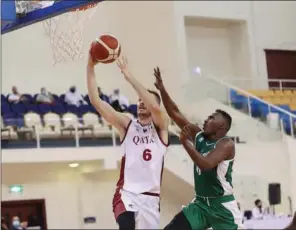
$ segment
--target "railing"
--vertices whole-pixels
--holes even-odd
[[[247,89],[257,89],[259,85],[260,86],[262,87],[259,88],[263,88],[258,80],[253,79],[241,78],[223,78],[222,80],[226,82],[228,82],[240,88]],[[271,89],[279,90],[283,90],[296,89],[296,80],[290,79],[267,79],[268,83],[269,83],[267,87],[268,87]]]
[[[56,120],[46,121],[57,125],[44,125],[40,122],[34,121],[27,124],[23,119],[11,119],[9,120],[5,119],[1,126],[1,138],[2,148],[28,148],[59,147],[73,147],[98,146],[119,146],[120,144],[119,134],[115,128],[103,122],[82,120],[82,119],[75,120],[62,119]],[[179,135],[175,130],[174,126],[170,126],[170,132],[171,136]],[[5,125],[5,123],[11,124],[13,123],[18,125]],[[66,122],[72,122],[72,124],[63,124]],[[85,125],[91,123],[93,125]]]
[[[198,91],[187,90],[187,93],[191,93],[192,100],[197,99],[201,100],[207,97],[213,98],[223,103],[231,106],[230,91],[232,89],[243,95],[247,98],[247,107],[242,109],[241,111],[247,113],[251,118],[252,116],[251,104],[252,100],[258,101],[264,104],[268,107],[268,111],[271,112],[276,111],[280,113],[284,114],[289,117],[289,124],[291,132],[291,136],[294,137],[296,136],[295,133],[296,116],[293,114],[275,105],[273,105],[263,100],[240,88],[228,83],[221,79],[216,78],[208,75],[204,75],[195,77],[194,83],[192,82],[188,85],[202,85],[205,87],[200,87]],[[278,127],[279,127],[278,133],[283,132],[279,123]],[[195,95],[195,97],[192,96]]]

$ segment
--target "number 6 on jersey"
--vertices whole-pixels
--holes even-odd
[[[152,158],[151,150],[149,149],[145,149],[143,152],[143,159],[146,161],[150,161]]]

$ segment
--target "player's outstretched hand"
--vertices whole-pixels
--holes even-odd
[[[157,68],[154,68],[155,84],[154,82],[155,87],[159,90],[162,90],[164,87],[162,80],[161,73],[159,67],[155,67]]]
[[[180,141],[182,142],[191,138],[191,129],[190,125],[186,125],[182,130],[180,136]]]
[[[93,67],[98,64],[98,61],[95,61],[91,55],[89,51],[88,60],[88,65],[92,67]]]
[[[131,74],[128,68],[128,61],[126,57],[122,56],[121,58],[118,58],[116,62],[121,72],[125,77],[127,79],[131,78],[132,75]]]

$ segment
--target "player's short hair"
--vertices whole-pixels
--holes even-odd
[[[227,131],[229,131],[231,127],[232,123],[232,117],[226,112],[222,110],[218,109],[217,108],[216,113],[219,113],[225,120],[227,124]]]
[[[161,104],[161,97],[160,96],[156,91],[148,89],[148,92],[152,94],[156,97],[158,103]]]

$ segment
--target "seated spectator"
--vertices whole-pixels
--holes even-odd
[[[263,219],[264,213],[265,215],[265,210],[262,206],[262,201],[259,199],[258,199],[254,201],[255,205],[255,206],[252,211],[252,217],[255,219]]]
[[[41,89],[41,93],[37,95],[36,99],[37,103],[49,104],[53,104],[54,100],[54,99],[51,93],[47,91],[45,87],[42,87]]]
[[[102,100],[109,103],[109,99],[108,96],[103,93],[100,87],[98,87],[98,90],[99,96],[101,99]]]
[[[22,230],[24,229],[22,225],[21,224],[20,220],[18,216],[14,216],[12,219],[12,224],[10,228],[10,230]]]
[[[119,112],[123,112],[128,108],[129,104],[128,98],[123,95],[121,95],[119,89],[115,89],[110,97],[111,106],[117,111]]]
[[[83,104],[87,104],[87,102],[83,99],[82,94],[81,94],[77,91],[76,86],[72,86],[72,88],[71,86],[68,92],[66,92],[65,97],[65,102],[69,105],[74,105],[78,107],[79,106]]]
[[[22,95],[18,92],[18,90],[16,86],[13,86],[12,89],[12,93],[8,95],[8,100],[10,103],[14,103],[16,104],[20,102],[24,102],[27,101],[26,97]]]

